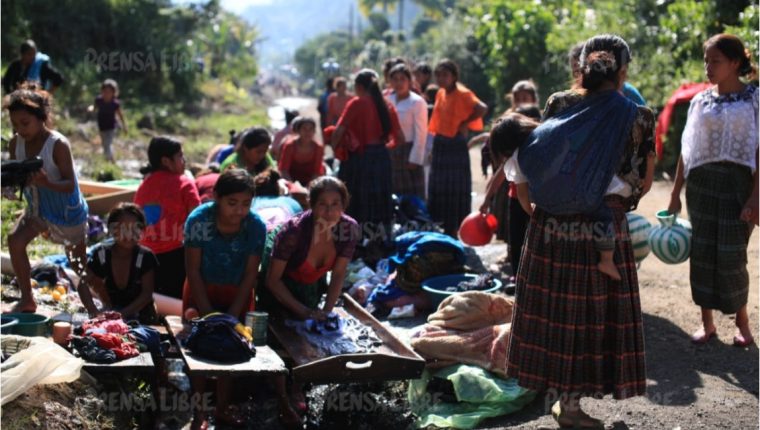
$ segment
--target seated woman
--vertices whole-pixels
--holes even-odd
[[[257,280],[260,259],[265,239],[266,231],[263,220],[250,209],[254,194],[253,178],[241,169],[232,169],[221,174],[214,187],[214,201],[203,204],[195,209],[189,216],[185,225],[185,237],[187,277],[183,292],[183,315],[188,319],[218,311],[244,319],[245,313],[253,309],[253,294]],[[244,418],[233,411],[229,404],[230,379],[219,377],[217,383],[216,420],[225,424],[235,426],[245,424]],[[204,392],[205,377],[192,377],[192,383],[196,393]],[[192,428],[199,428],[206,419],[200,412],[196,410]]]
[[[324,320],[333,308],[341,291],[348,265],[361,234],[360,228],[356,221],[343,213],[349,202],[348,192],[344,184],[336,178],[324,176],[312,181],[309,191],[310,205],[312,209],[292,218],[283,225],[268,233],[262,267],[266,268],[266,287],[259,292],[259,308],[274,314],[284,314],[291,318]],[[276,387],[283,417],[292,417],[292,410],[286,394],[285,377],[278,377]],[[324,303],[319,307],[321,296],[320,281],[328,271],[333,272]],[[304,413],[306,408],[301,387],[294,386],[293,398],[299,410]]]
[[[220,171],[223,172],[231,168],[236,168],[245,169],[250,174],[254,176],[268,168],[275,166],[274,161],[268,151],[272,141],[270,134],[266,129],[258,127],[253,127],[243,131],[237,141],[235,151],[228,156],[220,165]]]
[[[158,264],[156,257],[150,250],[138,243],[146,221],[142,210],[134,203],[120,203],[110,211],[107,221],[110,234],[113,238],[113,243],[100,243],[93,248],[87,263],[87,273],[84,281],[87,285],[92,286],[102,295],[101,299],[104,304],[104,310],[114,310],[120,312],[124,320],[138,319],[141,324],[158,324],[158,317],[153,300],[154,278],[154,270]]]
[[[282,146],[278,167],[283,177],[290,181],[299,182],[306,187],[315,178],[324,173],[323,163],[324,155],[324,146],[315,140],[316,123],[314,119],[306,117],[298,117],[293,122],[292,127],[297,136],[296,138],[287,140]]]
[[[292,217],[304,211],[299,203],[291,197],[283,194],[287,190],[287,186],[279,184],[282,180],[279,172],[273,169],[268,169],[254,177],[255,191],[255,197],[253,201],[252,208],[264,221],[268,231],[284,223]]]

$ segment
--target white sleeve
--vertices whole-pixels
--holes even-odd
[[[410,151],[409,162],[420,166],[424,164],[426,150],[427,128],[428,118],[427,109],[427,105],[422,98],[416,100],[412,108],[413,116],[414,137],[412,150]]]
[[[505,162],[504,169],[505,175],[507,180],[516,184],[519,184],[528,182],[527,178],[522,172],[519,166],[517,158],[519,150],[516,150],[510,158]]]

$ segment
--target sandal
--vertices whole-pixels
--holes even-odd
[[[585,429],[597,429],[602,430],[605,428],[602,420],[596,419],[590,416],[584,412],[580,411],[575,415],[570,415],[566,412],[562,412],[559,401],[552,406],[552,416],[558,424],[560,428]]]
[[[737,335],[733,337],[733,346],[740,347],[747,347],[753,344],[754,344],[754,339],[751,337],[746,337],[740,334]]]
[[[692,343],[697,344],[706,344],[712,337],[717,337],[717,333],[716,329],[714,329],[708,333],[703,328],[700,329],[691,336]]]

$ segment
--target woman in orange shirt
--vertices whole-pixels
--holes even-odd
[[[472,186],[469,153],[467,147],[467,137],[469,130],[478,131],[483,127],[482,119],[488,108],[474,93],[458,82],[459,76],[458,66],[452,60],[444,59],[436,67],[434,73],[440,89],[437,93],[428,132],[434,136],[430,177],[428,189],[429,210],[434,221],[442,224],[445,233],[456,238],[459,225],[471,210],[471,194]]]

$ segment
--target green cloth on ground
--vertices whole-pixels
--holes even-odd
[[[430,425],[463,429],[471,429],[487,418],[505,415],[521,409],[533,400],[536,393],[518,386],[515,378],[503,379],[479,367],[460,364],[438,370],[434,375],[428,369],[424,372],[421,379],[410,381],[408,398],[412,411],[419,417],[416,423],[417,428],[424,428]],[[436,402],[436,393],[427,393],[427,386],[433,376],[449,380],[452,384],[459,403]]]

